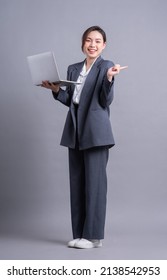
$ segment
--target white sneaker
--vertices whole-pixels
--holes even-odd
[[[76,243],[74,246],[76,248],[82,249],[86,249],[97,248],[102,247],[102,243],[101,240],[88,240],[83,238],[81,239],[77,242]]]
[[[75,239],[71,241],[68,242],[67,246],[72,248],[76,246],[75,245],[80,239],[81,238],[76,238],[78,239]]]
[[[94,244],[94,248],[98,248],[102,247],[102,241],[97,239],[91,239],[93,240],[89,240]]]

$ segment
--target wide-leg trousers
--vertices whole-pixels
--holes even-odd
[[[106,168],[108,159],[108,155],[109,151],[108,147],[96,147],[94,148],[80,151],[79,149],[73,149],[69,148],[69,164],[70,186],[71,214],[72,224],[73,238],[98,239],[104,239],[104,232],[106,211],[107,191],[107,181]]]

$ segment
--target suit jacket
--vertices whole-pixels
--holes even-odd
[[[100,57],[98,57],[88,75],[81,93],[80,102],[78,107],[77,118],[77,128],[79,147],[80,150],[101,146],[106,146],[111,147],[115,144],[111,127],[110,119],[109,114],[110,116],[109,106],[113,99],[113,88],[114,80],[111,82],[108,81],[106,73],[108,69],[114,65],[112,61],[105,60]],[[66,120],[63,132],[61,141],[61,145],[71,148],[75,148],[76,142],[76,123],[75,106],[72,99],[73,94],[74,90],[74,85],[69,85],[66,90],[60,89],[59,94],[53,93],[54,98],[70,108],[69,109]],[[67,79],[70,80],[77,80],[80,73],[84,64],[85,61],[68,66]]]

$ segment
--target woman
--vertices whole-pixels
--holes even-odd
[[[120,72],[120,65],[115,65],[110,61],[102,59],[101,54],[106,46],[106,34],[99,26],[92,26],[85,31],[82,37],[82,50],[86,57],[84,61],[68,66],[67,79],[81,82],[81,84],[75,86],[71,85],[64,90],[58,84],[50,83],[44,80],[41,86],[52,90],[54,98],[70,108],[68,113],[61,141],[61,145],[68,147],[69,151],[70,196],[71,198],[71,210],[73,237],[74,239],[68,243],[69,247],[86,249],[87,248],[101,247],[104,236],[104,232],[106,209],[107,181],[106,171],[109,149],[115,144],[112,132],[109,116],[109,106],[113,99],[113,92],[114,76]]]

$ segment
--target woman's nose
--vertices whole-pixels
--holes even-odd
[[[95,46],[95,41],[91,41],[91,46]]]

